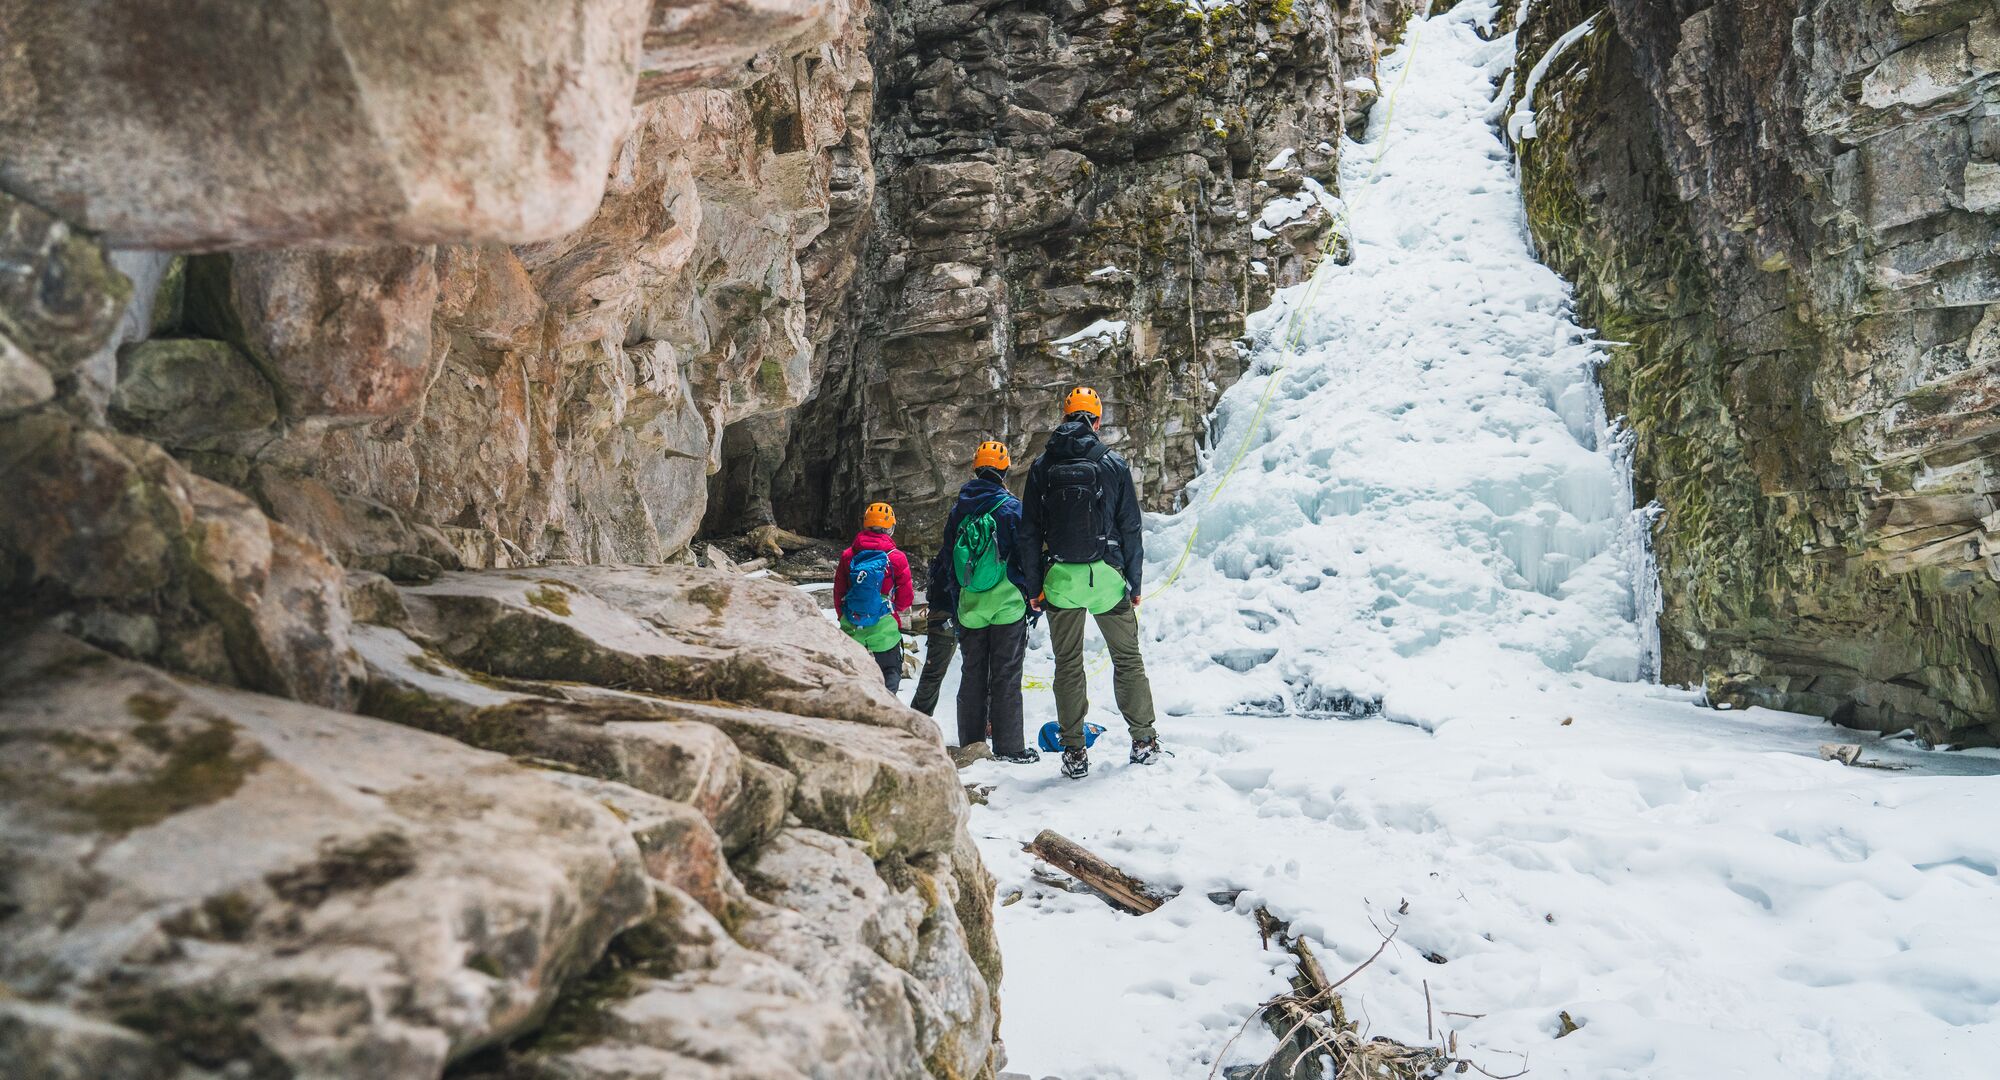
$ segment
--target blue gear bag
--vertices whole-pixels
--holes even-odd
[[[1039,731],[1037,742],[1040,750],[1051,753],[1060,752],[1063,748],[1061,741],[1061,731],[1059,722],[1053,720],[1044,724]],[[1098,736],[1107,729],[1102,725],[1086,722],[1083,727],[1086,747],[1093,746]]]
[[[853,626],[860,627],[872,626],[890,614],[890,601],[882,590],[889,566],[886,551],[870,549],[856,552],[850,560],[848,586],[843,596],[842,613]]]

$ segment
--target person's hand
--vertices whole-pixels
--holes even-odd
[[[1036,597],[1028,599],[1027,603],[1029,608],[1034,611],[1041,612],[1044,593],[1036,596]]]
[[[1140,607],[1142,600],[1142,595],[1138,593],[1134,593],[1130,595],[1131,606],[1135,609]]]

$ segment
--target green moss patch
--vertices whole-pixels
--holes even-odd
[[[138,779],[104,784],[70,798],[68,807],[88,816],[101,831],[121,833],[148,826],[175,814],[230,797],[265,758],[261,750],[253,747],[239,750],[234,733],[236,726],[221,718],[210,718],[203,728],[177,733],[155,721],[144,722],[134,734],[164,756],[159,766]]]
[[[126,707],[129,714],[139,720],[154,722],[162,721],[172,714],[177,704],[171,699],[163,696],[137,691],[126,698]]]
[[[221,942],[241,942],[248,938],[256,922],[257,908],[252,900],[240,892],[231,892],[203,899],[202,903],[163,922],[162,929],[174,936]]]
[[[586,974],[567,985],[542,1026],[509,1049],[510,1053],[560,1053],[584,1047],[605,1038],[615,1028],[608,1010],[637,993],[645,979],[669,977],[678,970],[678,942],[661,923],[672,914],[664,909],[652,920],[636,925],[614,939],[599,962]],[[495,1064],[491,1059],[502,1055],[486,1055],[488,1066]]]
[[[465,967],[497,980],[505,979],[505,973],[499,962],[489,954],[482,952],[474,955],[466,960]]]
[[[714,618],[720,618],[727,607],[730,599],[731,592],[728,588],[712,583],[703,583],[694,586],[687,591],[686,596],[690,601],[707,607]]]
[[[153,992],[113,1010],[116,1022],[154,1038],[188,1062],[212,1071],[228,1068],[230,1076],[250,1080],[289,1080],[294,1074],[290,1067],[264,1043],[251,1024],[257,1007],[251,1002],[229,999],[210,989],[178,989]]]
[[[529,590],[526,594],[526,600],[530,605],[550,612],[558,616],[567,617],[572,614],[565,590],[544,586]]]
[[[0,746],[10,741],[31,742],[54,748],[67,758],[95,771],[106,771],[118,762],[121,756],[119,747],[111,741],[97,736],[66,730],[32,729],[24,731],[0,733]]]
[[[416,863],[412,846],[403,834],[384,831],[354,843],[339,845],[323,845],[320,857],[310,864],[293,870],[267,875],[266,884],[281,898],[305,908],[315,908],[331,897],[341,893],[371,890],[414,872]]]

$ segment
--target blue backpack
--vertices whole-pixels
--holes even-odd
[[[1054,753],[1062,750],[1060,725],[1058,721],[1049,721],[1043,725],[1038,734],[1037,742],[1040,749],[1044,752]],[[1085,722],[1084,727],[1084,736],[1086,748],[1093,745],[1096,740],[1106,729],[1102,725]]]
[[[889,566],[886,551],[872,549],[857,552],[850,561],[848,586],[843,596],[842,613],[853,626],[860,627],[871,626],[891,614],[890,599],[882,593]]]

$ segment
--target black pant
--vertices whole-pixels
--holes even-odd
[[[962,630],[958,638],[963,661],[957,707],[960,746],[974,745],[985,740],[990,728],[994,753],[1003,756],[1018,753],[1025,748],[1021,678],[1026,642],[1026,621]]]
[[[899,690],[901,678],[903,653],[899,643],[896,647],[872,654],[883,674],[887,688],[893,693]]]
[[[926,642],[926,656],[918,685],[911,703],[912,708],[926,715],[933,715],[940,694],[941,686],[957,647],[956,632],[950,619],[933,614],[929,620]]]

